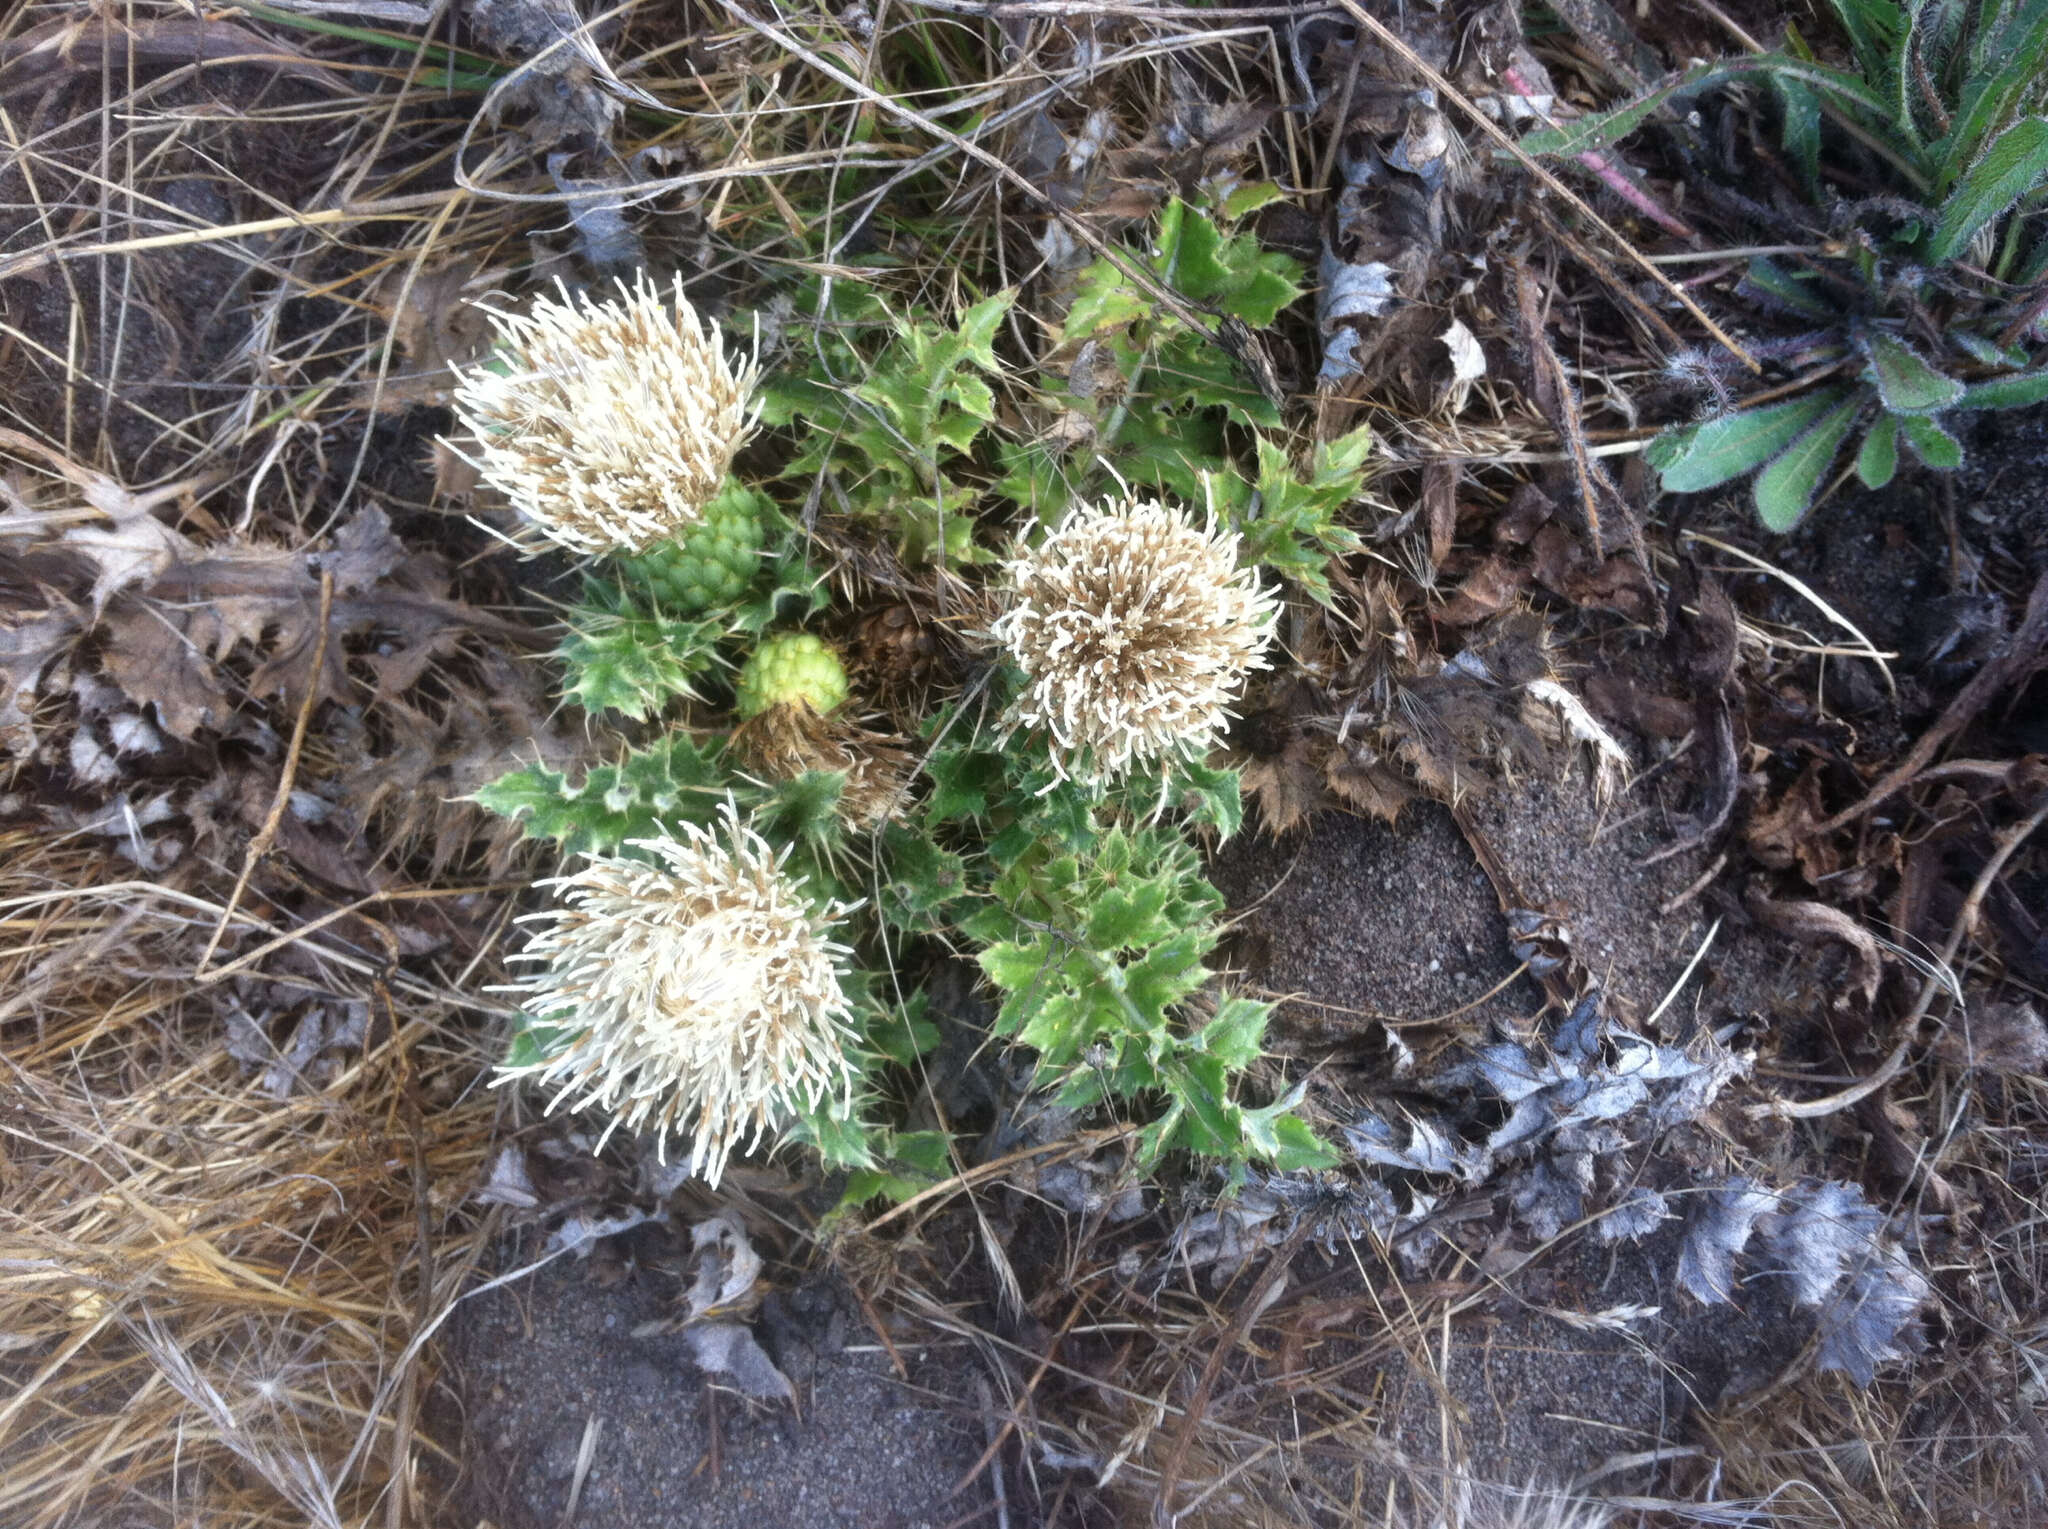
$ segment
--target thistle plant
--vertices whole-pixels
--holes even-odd
[[[840,903],[813,905],[783,867],[788,857],[741,823],[729,799],[715,832],[683,823],[675,836],[629,840],[649,860],[594,853],[580,871],[542,883],[556,894],[554,907],[521,920],[538,928],[516,960],[536,967],[517,988],[535,1025],[558,1032],[544,1057],[500,1070],[504,1081],[529,1076],[554,1095],[551,1106],[598,1107],[611,1113],[613,1126],[651,1133],[663,1154],[671,1137],[688,1141],[688,1168],[714,1185],[735,1147],[750,1145],[835,1098],[850,1099],[856,1069],[848,1055],[850,1010],[841,978],[846,948],[831,941],[832,925],[850,910]]]
[[[1239,566],[1239,538],[1154,500],[1076,507],[1056,530],[1009,564],[1008,610],[994,624],[993,634],[1025,676],[1013,710],[1017,724],[1047,732],[1065,768],[1084,776],[1114,776],[1145,760],[1199,758],[1218,739],[1249,672],[1265,667],[1278,605],[1261,586],[1257,569]]]
[[[702,520],[752,422],[755,363],[727,356],[717,324],[702,320],[683,294],[679,277],[666,297],[642,274],[613,299],[600,300],[559,287],[559,297],[540,296],[526,312],[500,311],[493,315],[497,341],[493,357],[461,374],[453,401],[457,419],[474,436],[479,473],[524,516],[535,544],[551,543],[583,556],[645,551],[684,535]]]
[[[740,1147],[779,1139],[851,1170],[847,1198],[913,1194],[951,1159],[944,1133],[905,1130],[918,1058],[937,1038],[917,999],[916,961],[971,954],[1003,1001],[995,1032],[1037,1055],[1037,1085],[1141,1120],[1148,1164],[1170,1150],[1296,1166],[1324,1158],[1289,1097],[1240,1099],[1262,1046],[1268,1006],[1220,991],[1205,959],[1220,937],[1222,903],[1187,835],[1228,836],[1242,821],[1235,773],[1206,760],[1249,675],[1268,664],[1283,598],[1329,599],[1326,565],[1358,545],[1340,517],[1363,490],[1366,434],[1318,444],[1302,462],[1263,436],[1236,454],[1212,423],[1279,423],[1251,383],[1224,397],[1211,342],[1190,327],[1150,326],[1126,303],[1103,322],[1171,367],[1148,368],[1148,397],[1207,444],[1183,480],[1199,513],[1107,489],[1128,462],[1135,482],[1157,482],[1163,457],[1133,448],[1094,466],[1037,459],[1063,497],[1018,500],[1014,469],[1032,450],[998,407],[992,379],[1007,375],[1010,408],[1042,415],[1069,407],[1063,379],[1000,355],[1011,296],[999,291],[944,317],[897,311],[842,270],[798,289],[760,411],[771,474],[658,497],[636,526],[661,538],[586,537],[596,561],[559,656],[567,697],[626,730],[624,751],[573,780],[538,764],[499,779],[478,800],[586,861],[556,883],[526,954],[525,1010],[504,1075],[537,1080],[558,1106],[610,1110],[614,1126],[688,1141],[692,1168],[712,1174]],[[1153,246],[1188,295],[1268,317],[1297,293],[1280,261],[1192,208],[1175,206]],[[854,591],[872,588],[957,632],[967,663],[883,699],[873,670],[847,660],[873,616]],[[511,412],[473,421],[486,445],[514,445]],[[851,547],[882,563],[836,579],[828,559]],[[715,356],[715,332],[692,318],[690,334]],[[553,418],[567,436],[585,428],[573,410]]]

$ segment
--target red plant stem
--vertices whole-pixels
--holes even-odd
[[[1593,150],[1579,153],[1576,158],[1633,208],[1665,231],[1683,239],[1697,240],[1697,233],[1645,192],[1606,156]],[[1557,127],[1555,120],[1534,105],[1535,90],[1518,71],[1510,67],[1502,70],[1502,80],[1526,101],[1550,127]]]

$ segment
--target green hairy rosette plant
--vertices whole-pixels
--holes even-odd
[[[1211,965],[1224,907],[1189,836],[1227,837],[1241,826],[1237,776],[1207,761],[1249,674],[1265,665],[1283,595],[1329,600],[1328,562],[1359,544],[1340,516],[1361,495],[1370,442],[1364,431],[1316,447],[1301,465],[1264,433],[1280,416],[1203,332],[1132,300],[1112,262],[1082,272],[1067,323],[1129,374],[1118,398],[1080,399],[1064,366],[1005,380],[1006,291],[939,315],[902,311],[846,275],[799,285],[783,318],[783,360],[763,369],[757,457],[781,467],[698,494],[667,540],[630,539],[589,569],[558,657],[566,698],[622,731],[617,757],[573,779],[538,764],[502,777],[478,797],[569,857],[522,957],[522,1019],[503,1070],[653,1136],[706,1176],[755,1143],[802,1143],[848,1171],[847,1201],[912,1194],[948,1170],[953,1148],[943,1132],[905,1129],[918,1059],[939,1036],[906,972],[949,951],[974,957],[998,1000],[995,1033],[1036,1056],[1038,1086],[1134,1122],[1147,1166],[1171,1151],[1293,1168],[1332,1160],[1294,1111],[1299,1095],[1248,1099],[1246,1075],[1261,1057],[1269,1006],[1219,990]],[[882,543],[903,568],[997,613],[966,672],[888,719],[902,734],[868,732],[879,713],[836,641],[861,623],[860,580],[834,578],[825,547]],[[1187,298],[1262,324],[1300,293],[1292,262],[1176,202],[1141,260]],[[1003,423],[1022,412],[1057,417],[1085,404],[1095,415],[1096,456],[1067,462]],[[1155,484],[1171,501],[1135,498],[1119,481]]]
[[[1752,80],[1775,96],[1785,159],[1814,203],[1830,212],[1842,233],[1803,255],[1753,258],[1737,294],[1776,334],[1755,347],[1793,366],[1809,383],[1797,396],[1675,428],[1653,441],[1647,456],[1671,492],[1701,492],[1752,473],[1755,508],[1766,527],[1782,532],[1797,525],[1848,449],[1855,474],[1870,488],[1889,483],[1905,453],[1938,471],[1959,467],[1963,448],[1945,421],[1968,411],[2016,407],[2048,400],[2048,369],[2025,344],[2043,310],[2038,286],[2048,274],[2048,68],[2048,0],[1829,0],[1851,54],[1848,68],[1822,62],[1794,29],[1785,51],[1700,64],[1620,108],[1523,139],[1531,152],[1570,156],[1609,147],[1673,103],[1718,85]]]

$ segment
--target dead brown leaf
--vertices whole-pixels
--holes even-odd
[[[1746,909],[1765,926],[1786,936],[1806,942],[1836,941],[1847,947],[1852,958],[1848,986],[1836,999],[1836,1007],[1843,1007],[1852,994],[1859,995],[1866,1013],[1874,1002],[1882,976],[1882,951],[1868,931],[1840,909],[1809,900],[1775,901],[1753,886],[1744,897]]]
[[[1351,742],[1331,748],[1325,763],[1325,780],[1331,792],[1344,806],[1360,814],[1392,824],[1415,793],[1401,770],[1377,751],[1361,743]]]
[[[1816,832],[1826,815],[1821,796],[1820,781],[1821,765],[1812,761],[1797,781],[1772,804],[1752,815],[1745,831],[1749,846],[1759,862],[1773,869],[1786,869],[1797,863],[1808,885],[1816,885],[1840,869],[1841,857],[1831,839]]]
[[[1287,834],[1314,813],[1332,804],[1326,788],[1323,756],[1329,740],[1305,735],[1291,738],[1279,753],[1252,759],[1241,768],[1242,789],[1257,803],[1264,826],[1275,838]]]
[[[1529,580],[1529,571],[1526,565],[1499,552],[1492,552],[1467,574],[1451,597],[1437,613],[1439,621],[1452,626],[1472,625],[1498,614],[1516,601]]]

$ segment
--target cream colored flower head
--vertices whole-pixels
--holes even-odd
[[[813,909],[766,841],[740,823],[729,801],[717,832],[684,825],[680,837],[630,841],[655,862],[594,854],[583,869],[543,884],[556,890],[557,906],[524,920],[538,927],[519,960],[539,967],[516,985],[534,1022],[567,1030],[570,1038],[537,1063],[501,1070],[500,1081],[529,1076],[554,1093],[550,1106],[610,1110],[614,1126],[654,1133],[664,1161],[670,1136],[690,1142],[689,1170],[715,1184],[733,1150],[754,1145],[823,1101],[850,1099],[856,1070],[845,1049],[851,1034],[841,975],[845,948],[829,941],[832,922],[849,908]]]
[[[751,428],[757,367],[751,358],[727,356],[717,324],[700,318],[683,294],[679,276],[670,295],[661,294],[643,272],[614,299],[600,301],[587,294],[539,297],[527,313],[492,313],[498,341],[493,358],[461,373],[454,396],[455,415],[476,439],[474,462],[485,481],[505,494],[539,538],[583,555],[644,551],[694,526],[728,474],[733,455]]]
[[[1061,768],[1082,776],[1109,777],[1156,758],[1195,756],[1210,746],[1228,722],[1248,672],[1264,666],[1278,611],[1274,597],[1260,587],[1256,569],[1240,567],[1238,537],[1155,501],[1129,501],[1075,508],[1045,540],[1009,563],[1009,607],[993,625],[993,634],[1023,671],[1027,683],[1013,710],[1017,725],[1046,729],[1057,747]]]

